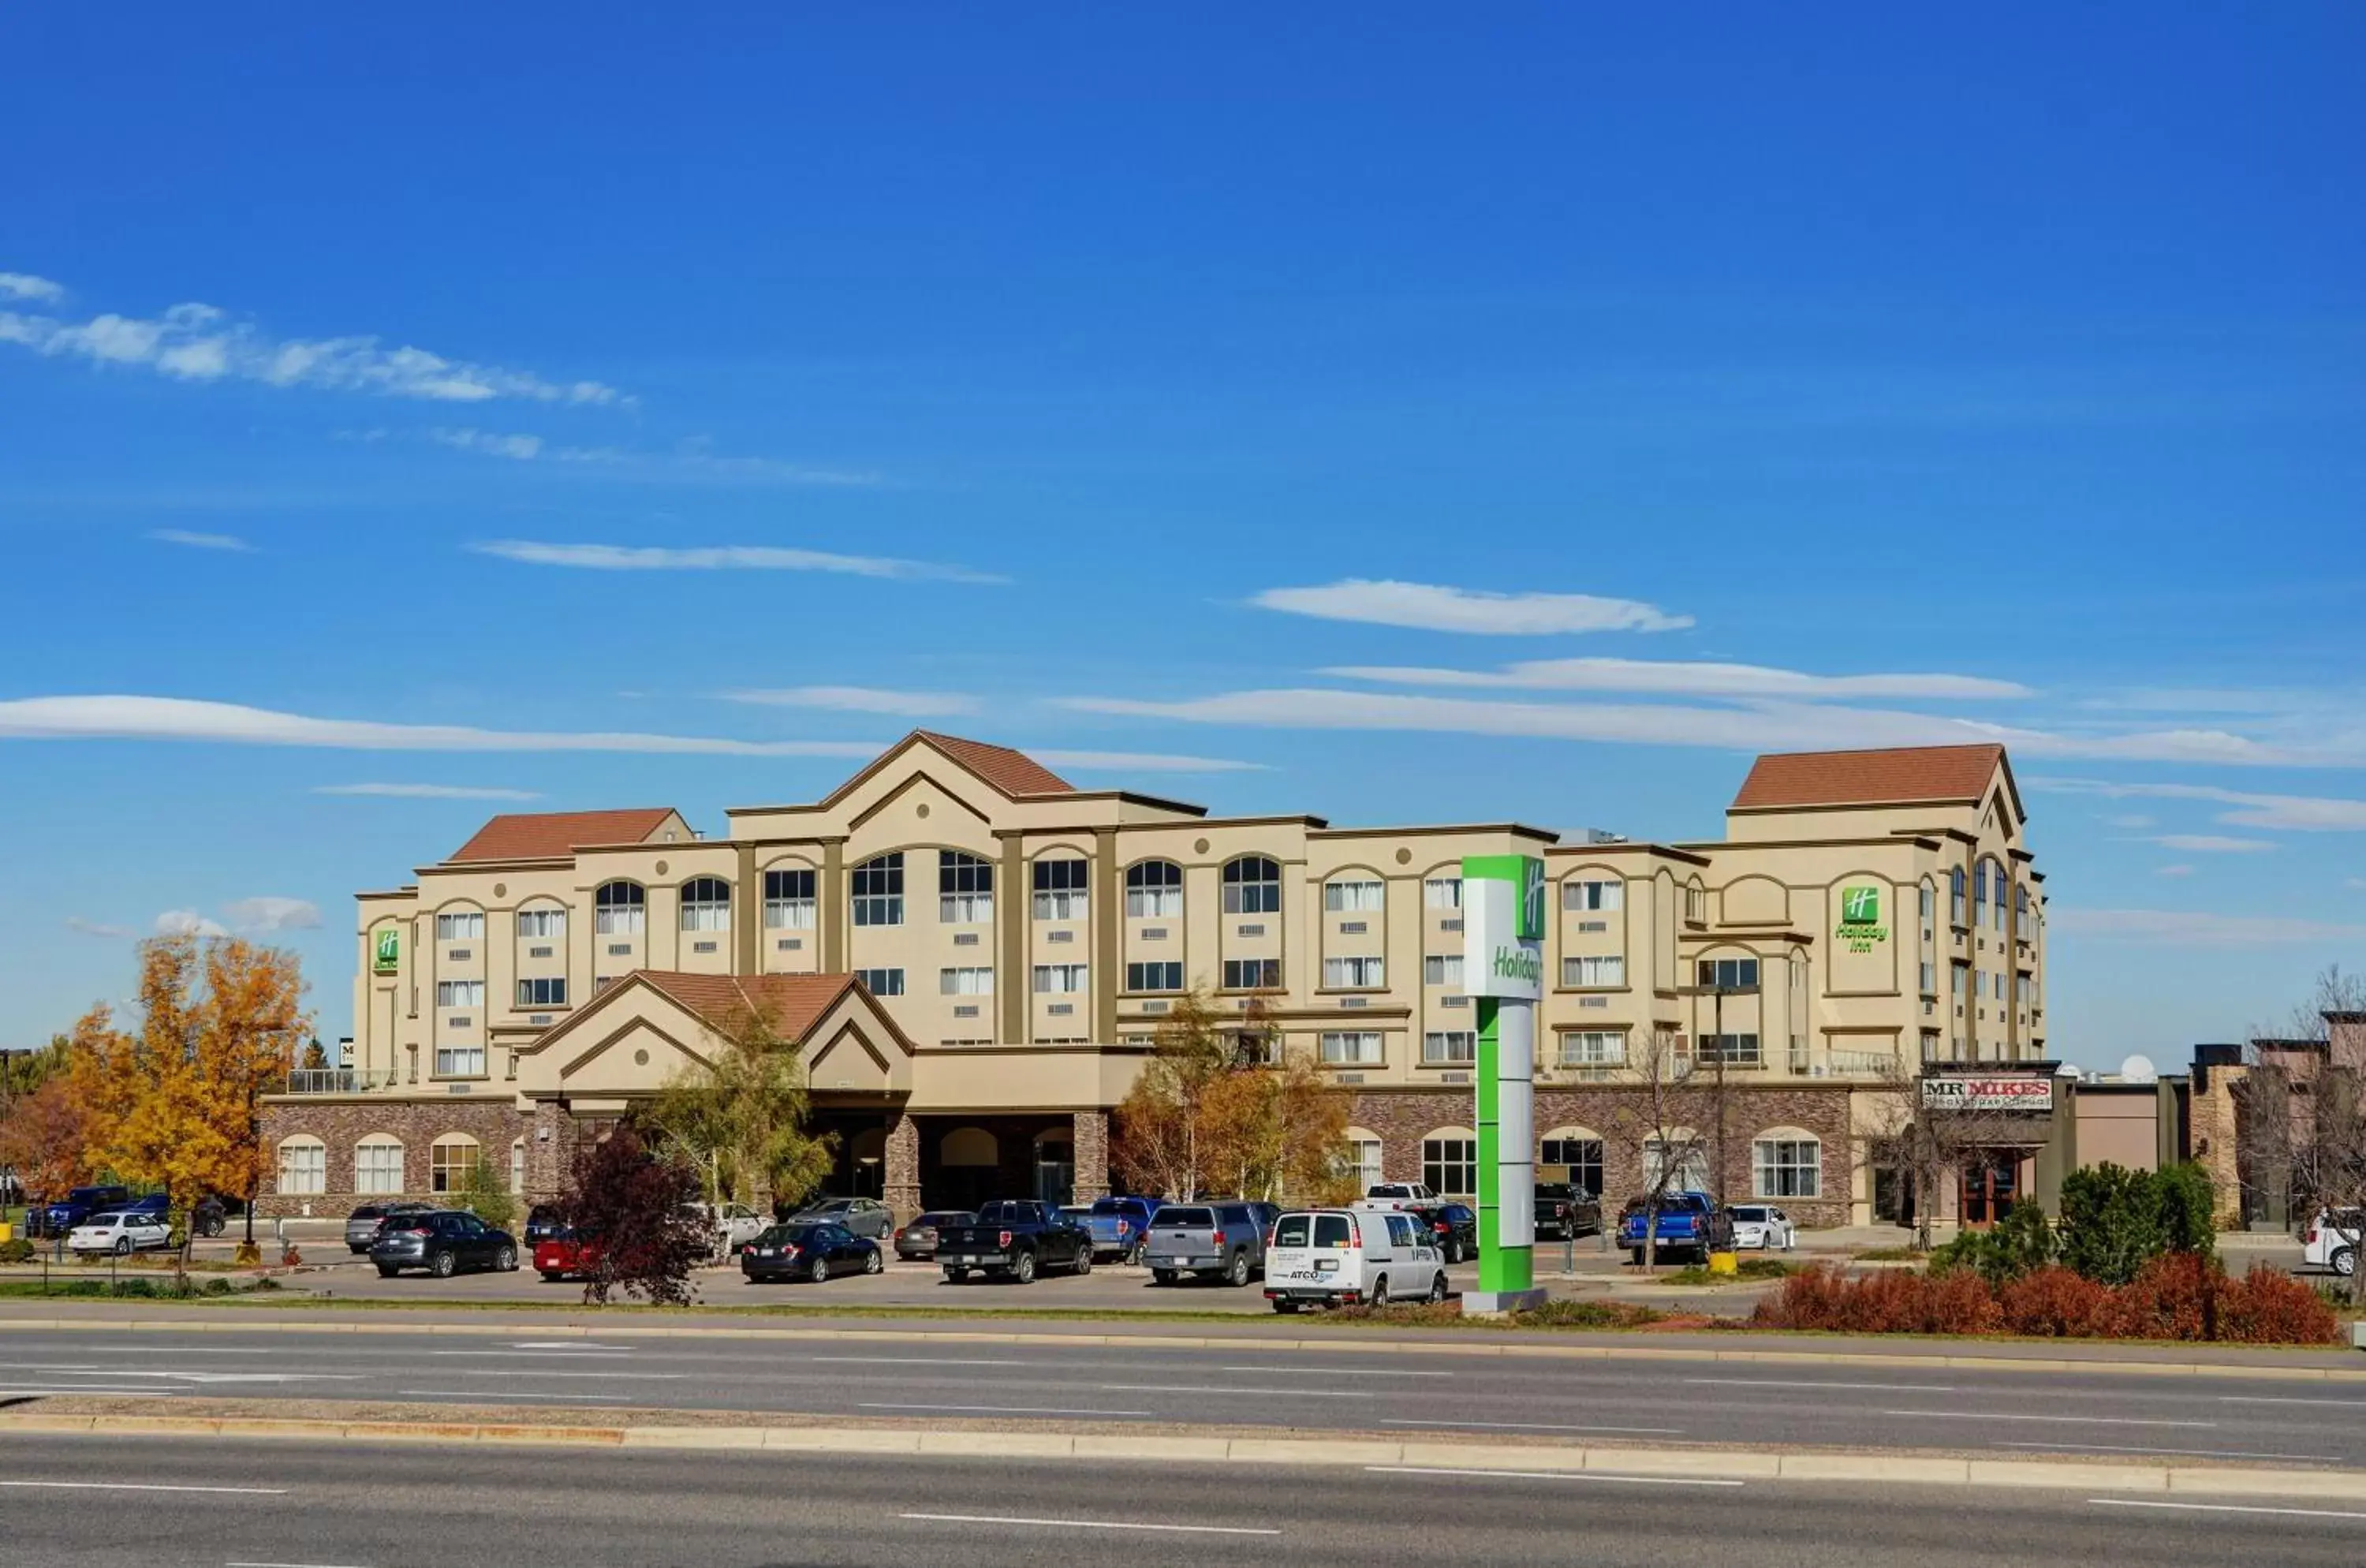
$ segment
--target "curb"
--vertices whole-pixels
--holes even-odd
[[[1339,1335],[1313,1338],[1141,1334],[1042,1333],[987,1330],[675,1325],[642,1323],[611,1325],[360,1321],[174,1322],[166,1319],[41,1319],[0,1317],[0,1331],[508,1337],[525,1332],[541,1338],[727,1339],[730,1340],[974,1344],[1317,1353],[1560,1359],[1582,1360],[1700,1361],[1780,1366],[1866,1366],[1899,1369],[1948,1369],[2050,1374],[2177,1377],[2366,1383],[2366,1370],[2219,1362],[2048,1359],[1975,1354],[1906,1355],[1898,1353],[1629,1346],[1529,1344],[1367,1338]]]
[[[823,1454],[906,1454],[927,1457],[1070,1459],[1085,1461],[1225,1462],[1325,1467],[1403,1466],[1673,1478],[2075,1490],[2187,1495],[2304,1496],[2366,1504],[2366,1471],[2222,1469],[2135,1462],[1971,1459],[1934,1454],[1893,1456],[1791,1450],[1693,1450],[1348,1439],[1210,1438],[829,1427],[754,1427],[543,1426],[416,1421],[362,1422],[120,1416],[0,1415],[0,1435],[51,1433],[277,1439]]]

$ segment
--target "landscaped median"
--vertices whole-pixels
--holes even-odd
[[[380,1406],[375,1418],[308,1418],[236,1414],[163,1416],[104,1411],[53,1410],[0,1413],[0,1436],[27,1433],[368,1443],[535,1446],[1027,1459],[1486,1471],[1609,1477],[2024,1488],[2178,1495],[2307,1496],[2325,1502],[2366,1504],[2366,1471],[2193,1465],[2131,1460],[1982,1459],[1944,1452],[1874,1454],[1837,1450],[1651,1447],[1550,1441],[1462,1441],[1367,1436],[1248,1435],[1234,1429],[1178,1427],[1156,1432],[1090,1427],[1056,1430],[954,1424],[758,1424],[720,1420],[683,1423],[680,1412],[644,1412],[675,1420],[614,1421],[612,1413],[486,1409],[457,1419],[447,1408]]]

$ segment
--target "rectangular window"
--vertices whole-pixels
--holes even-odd
[[[941,994],[947,996],[991,996],[994,991],[994,970],[988,966],[959,966],[943,968],[940,970]]]
[[[1697,985],[1701,987],[1727,990],[1753,989],[1760,984],[1759,963],[1755,958],[1704,960],[1696,964]]]
[[[1129,917],[1146,918],[1178,918],[1182,912],[1182,890],[1180,886],[1138,886],[1127,888],[1125,898],[1125,912]]]
[[[904,855],[899,852],[876,857],[854,868],[851,874],[852,923],[856,926],[898,926],[904,923]]]
[[[517,934],[522,939],[550,940],[563,938],[566,933],[566,911],[562,908],[546,907],[519,910],[516,916]]]
[[[1161,962],[1130,963],[1127,966],[1126,988],[1131,992],[1176,992],[1183,989],[1183,967],[1180,962],[1165,961]]]
[[[1425,1065],[1455,1065],[1469,1064],[1475,1061],[1475,1033],[1471,1032],[1436,1032],[1425,1033],[1422,1058]]]
[[[1959,865],[1950,871],[1950,904],[1951,924],[1959,927],[1966,925],[1966,878],[1962,869]]]
[[[403,1146],[399,1144],[365,1144],[357,1145],[355,1152],[355,1193],[362,1195],[380,1195],[400,1194],[403,1190]]]
[[[1375,989],[1384,986],[1384,959],[1379,956],[1326,958],[1324,964],[1324,987],[1331,989]]]
[[[816,924],[816,873],[810,869],[768,870],[764,874],[764,898],[762,922],[765,928],[774,930],[811,930]]]
[[[567,983],[564,977],[546,977],[542,978],[522,978],[517,983],[517,1005],[521,1008],[533,1008],[564,1006],[567,1000]]]
[[[1378,1138],[1352,1137],[1347,1140],[1350,1165],[1356,1176],[1358,1192],[1367,1192],[1383,1180],[1382,1143]]]
[[[1464,978],[1463,957],[1459,954],[1431,954],[1424,958],[1424,979],[1426,986],[1452,987],[1459,991],[1462,987]]]
[[[1033,915],[1037,920],[1079,920],[1087,918],[1089,863],[1080,858],[1038,860],[1032,867]]]
[[[905,971],[899,967],[886,968],[864,968],[854,971],[855,976],[876,998],[899,997],[905,994]]]
[[[1599,1139],[1548,1138],[1540,1142],[1539,1165],[1567,1167],[1569,1185],[1599,1199],[1603,1190],[1604,1145]]]
[[[1469,1198],[1476,1192],[1477,1145],[1474,1140],[1433,1138],[1424,1140],[1424,1179],[1440,1197]]]
[[[1459,911],[1462,907],[1462,881],[1459,877],[1430,878],[1425,881],[1424,889],[1425,908],[1436,910]]]
[[[1562,986],[1572,987],[1624,987],[1624,955],[1563,957],[1562,965]]]
[[[1384,884],[1376,880],[1337,880],[1324,885],[1324,908],[1326,912],[1344,913],[1380,912],[1384,907]]]
[[[479,1154],[479,1145],[472,1142],[463,1143],[438,1143],[431,1147],[430,1190],[442,1193],[460,1192],[467,1190]]]
[[[1350,1032],[1327,1032],[1321,1034],[1319,1043],[1320,1060],[1326,1065],[1379,1065],[1382,1062],[1381,1034],[1374,1030]]]
[[[448,1009],[482,1007],[484,998],[484,982],[480,980],[449,980],[436,982],[437,1008]]]
[[[1626,1037],[1623,1032],[1613,1031],[1572,1031],[1560,1033],[1560,1065],[1568,1067],[1616,1067],[1624,1066],[1626,1058]]]
[[[1931,960],[1922,960],[1920,964],[1920,988],[1922,993],[1928,995],[1935,995],[1935,964]]]
[[[1617,911],[1623,908],[1623,882],[1602,880],[1571,880],[1563,882],[1563,909],[1573,912]]]
[[[1935,892],[1927,883],[1920,886],[1918,904],[1920,917],[1924,923],[1930,923],[1935,911]]]
[[[1040,995],[1068,995],[1079,993],[1087,989],[1088,965],[1084,964],[1033,965],[1033,991]]]
[[[1820,1143],[1813,1139],[1763,1139],[1752,1144],[1753,1193],[1763,1199],[1815,1199],[1820,1196]]]
[[[484,916],[479,912],[441,913],[435,917],[437,940],[447,942],[482,939],[484,933]]]
[[[278,1190],[282,1195],[320,1195],[325,1192],[325,1146],[319,1144],[291,1144],[282,1145],[279,1151]]]
[[[993,864],[977,857],[956,852],[940,852],[940,921],[949,925],[985,924],[993,919]]]
[[[1965,998],[1967,988],[1967,966],[1958,964],[1951,966],[1951,985],[1953,997],[1959,1002]]]
[[[434,1052],[434,1075],[439,1077],[473,1077],[485,1076],[485,1049],[480,1045],[439,1045]]]
[[[1762,1065],[1760,1037],[1754,1032],[1746,1033],[1702,1034],[1698,1042],[1698,1060],[1705,1064],[1719,1062],[1737,1066],[1756,1066]]]
[[[1279,959],[1256,959],[1235,960],[1229,959],[1222,962],[1223,989],[1231,990],[1275,989],[1280,987],[1280,964]]]

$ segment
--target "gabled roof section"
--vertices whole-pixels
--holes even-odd
[[[496,815],[448,858],[450,862],[562,858],[582,846],[639,843],[647,840],[666,821],[677,814],[670,807]]]
[[[749,1014],[768,1014],[772,1031],[783,1040],[802,1044],[810,1031],[857,982],[851,974],[732,976],[642,969],[634,976],[669,997],[708,1026],[721,1032]]]
[[[912,739],[925,741],[1005,794],[1013,796],[1076,794],[1072,784],[1023,753],[1008,748],[926,730],[915,730]]]
[[[1919,804],[1979,805],[2000,768],[2016,815],[2022,807],[2002,745],[1990,743],[1963,745],[1761,755],[1755,761],[1729,810],[1748,811]]]

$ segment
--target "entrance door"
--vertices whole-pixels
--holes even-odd
[[[1076,1171],[1073,1140],[1069,1137],[1046,1134],[1037,1142],[1035,1152],[1036,1195],[1040,1201],[1055,1205],[1065,1205],[1072,1201]]]
[[[1982,1151],[1966,1163],[1962,1173],[1960,1216],[1966,1228],[1985,1229],[2007,1216],[2016,1201],[2020,1160],[2017,1151]]]

